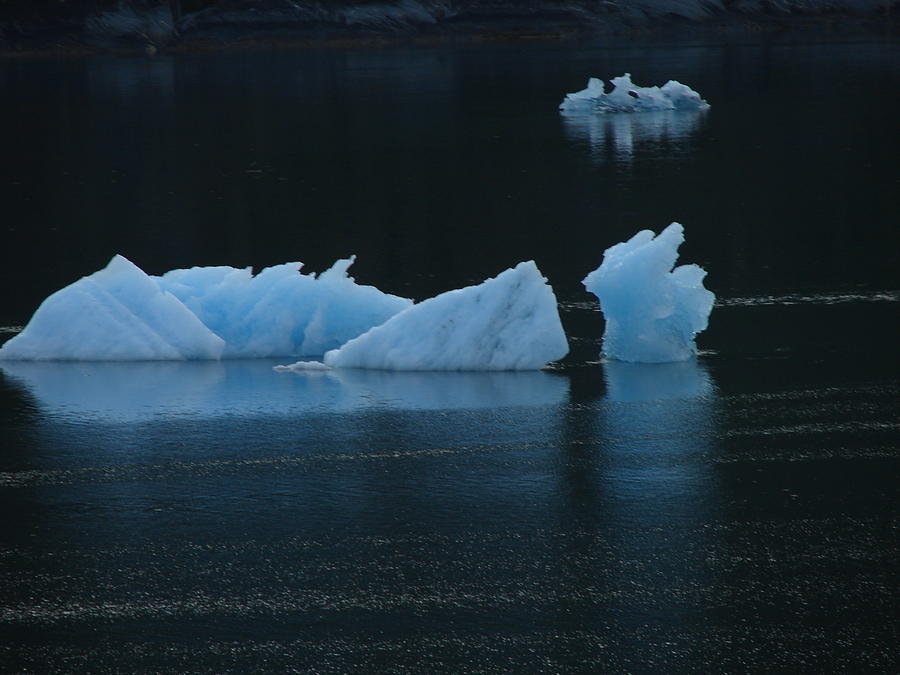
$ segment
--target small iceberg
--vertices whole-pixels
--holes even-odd
[[[555,295],[533,261],[524,262],[478,285],[446,292],[409,308],[340,347],[325,354],[324,365],[333,368],[357,368],[411,371],[504,371],[537,370],[568,354],[568,343],[561,324]],[[306,370],[319,368],[307,361],[284,369]]]
[[[684,241],[683,225],[672,223],[658,235],[649,230],[640,231],[628,240],[608,248],[604,253],[601,265],[582,281],[586,289],[598,297],[606,322],[602,351],[607,358],[629,362],[652,363],[683,361],[696,354],[695,335],[706,328],[715,298],[714,294],[702,285],[706,271],[694,264],[675,266],[678,256],[678,249]]]
[[[254,276],[249,268],[203,267],[171,271],[160,277],[151,276],[119,254],[105,268],[60,290],[45,299],[23,331],[0,347],[0,360],[138,361],[147,360],[204,360],[319,355],[341,345],[412,305],[412,300],[387,294],[373,287],[359,285],[346,274],[355,257],[337,261],[332,268],[320,275],[299,273],[303,263],[288,263],[268,268]]]
[[[298,361],[291,364],[283,365],[276,365],[272,367],[277,372],[316,372],[331,371],[332,368],[320,361]]]
[[[568,112],[634,112],[676,110],[706,110],[710,105],[698,93],[686,85],[672,79],[662,86],[643,87],[635,85],[632,81],[630,73],[609,80],[612,86],[610,93],[606,92],[604,82],[598,78],[589,78],[586,89],[576,92],[567,94],[559,106],[560,110]]]

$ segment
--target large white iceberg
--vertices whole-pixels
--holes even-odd
[[[289,263],[269,268],[254,277],[249,268],[203,267],[172,271],[160,277],[152,277],[118,254],[107,267],[56,292],[44,301],[23,331],[0,348],[0,360],[177,360],[249,357],[322,355],[412,305],[413,301],[384,293],[372,287],[357,285],[346,272],[353,259],[341,260],[320,276],[299,274],[301,263]]]
[[[342,346],[325,354],[324,363],[332,368],[362,368],[392,370],[489,371],[538,369],[568,354],[568,344],[560,321],[555,295],[533,261],[528,260],[478,285],[446,292],[411,307]]]
[[[267,268],[254,277],[249,268],[203,267],[170,271],[157,279],[160,287],[176,296],[208,327],[225,340],[225,357],[254,358],[272,356],[320,355],[343,344],[412,305],[412,300],[384,293],[374,287],[357,284],[346,272],[356,257],[339,260],[328,270],[317,276],[298,273],[303,263],[289,263]]]
[[[177,298],[161,289],[156,282],[124,257],[116,255],[105,268],[54,293],[44,300],[24,330],[0,347],[0,359],[19,360],[158,360],[219,359],[225,349],[225,341],[207,327]]]
[[[632,83],[630,72],[610,80],[612,87],[610,92],[606,92],[604,82],[598,78],[589,78],[587,86],[584,90],[567,94],[560,105],[560,110],[567,111],[617,112],[631,112],[673,110],[700,110],[708,108],[709,104],[701,98],[700,94],[682,83],[672,80],[661,86],[641,87]]]
[[[686,360],[696,353],[695,335],[705,329],[716,296],[702,285],[706,272],[695,264],[674,267],[678,257],[678,249],[684,240],[683,226],[673,222],[657,236],[650,230],[642,230],[625,242],[614,245],[604,252],[602,264],[583,280],[585,288],[598,297],[606,322],[602,351],[607,358],[631,362],[657,363]]]

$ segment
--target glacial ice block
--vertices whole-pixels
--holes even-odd
[[[708,108],[709,104],[701,98],[700,94],[682,83],[671,80],[662,86],[642,87],[636,85],[632,82],[630,72],[611,80],[612,90],[607,94],[603,81],[598,78],[589,78],[587,87],[583,90],[566,95],[560,106],[560,110],[571,112],[631,112],[673,110],[702,110]]]
[[[174,296],[160,289],[156,282],[124,257],[116,254],[105,268],[81,279],[47,297],[39,307],[24,330],[0,347],[0,360],[160,360],[219,359],[226,344]]]
[[[489,371],[514,370],[535,370],[568,354],[568,344],[560,322],[555,295],[532,260],[520,264],[479,285],[446,292],[411,307],[342,346],[325,354],[324,364],[336,368],[360,368],[394,370]]]
[[[203,267],[172,271],[160,277],[150,277],[122,256],[115,256],[106,268],[59,290],[44,301],[23,332],[0,347],[0,360],[104,360],[108,361],[217,359],[223,357],[250,357],[322,355],[412,305],[412,300],[386,294],[373,287],[358,285],[346,273],[354,258],[338,261],[320,276],[299,274],[301,263],[288,263],[269,268],[254,277],[249,268]]]
[[[655,363],[687,360],[696,353],[694,335],[705,329],[716,296],[702,285],[707,272],[693,264],[674,267],[679,247],[684,241],[683,226],[673,222],[657,236],[650,230],[640,231],[627,241],[610,247],[604,252],[602,264],[582,281],[587,290],[597,296],[606,321],[606,328],[603,338],[603,353],[608,358],[622,361]]]
[[[303,263],[293,262],[267,268],[254,277],[250,270],[227,267],[199,267],[171,271],[156,279],[160,286],[180,299],[207,326],[226,341],[225,358],[319,355],[336,348],[412,305],[412,300],[384,293],[371,286],[359,285],[346,273],[356,256],[338,261],[328,270],[319,275],[299,273]]]

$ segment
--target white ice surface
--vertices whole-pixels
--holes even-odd
[[[254,277],[249,270],[226,267],[200,267],[170,271],[157,279],[160,287],[174,294],[207,326],[226,341],[225,358],[254,358],[276,356],[320,355],[343,344],[412,305],[412,300],[384,293],[371,286],[358,285],[346,272],[356,257],[337,261],[331,268],[318,276],[299,273],[302,263],[287,263],[265,269]]]
[[[298,361],[294,363],[285,365],[277,365],[273,367],[273,370],[280,372],[294,372],[317,371],[331,371],[332,368],[320,361],[316,361]]]
[[[625,242],[614,245],[605,251],[601,265],[583,280],[586,289],[598,297],[606,322],[606,328],[603,338],[603,353],[607,358],[631,362],[657,363],[686,360],[696,353],[694,335],[705,329],[716,296],[702,286],[706,271],[693,264],[673,268],[678,257],[678,248],[684,242],[683,226],[673,222],[656,237],[651,230],[643,230]]]
[[[326,353],[324,363],[334,368],[360,368],[394,370],[429,370],[488,371],[540,369],[549,362],[562,358],[568,351],[568,344],[560,322],[555,295],[533,261],[528,260],[478,285],[447,292],[413,306],[337,349]]]
[[[156,282],[124,257],[116,255],[105,268],[79,280],[45,298],[23,331],[0,347],[0,360],[158,360],[219,359],[226,343],[208,328],[174,296],[160,289]]]
[[[116,255],[107,267],[56,292],[44,301],[23,331],[0,348],[0,360],[105,360],[109,361],[211,359],[249,357],[322,355],[412,305],[411,300],[383,293],[374,287],[357,285],[346,273],[354,258],[337,261],[332,268],[318,276],[299,274],[301,263],[289,263],[265,269],[254,277],[249,268],[205,267],[175,270],[160,277],[150,277],[124,257]]]
[[[682,83],[672,80],[661,86],[641,87],[632,83],[630,72],[610,80],[612,88],[607,94],[603,81],[598,78],[589,78],[587,86],[584,90],[567,94],[559,106],[561,111],[632,112],[670,110],[697,110],[709,108],[709,104],[695,91]]]

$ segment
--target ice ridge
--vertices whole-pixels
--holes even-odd
[[[568,354],[568,343],[561,324],[555,295],[533,261],[526,261],[478,285],[446,292],[406,309],[386,322],[325,355],[324,364],[337,368],[361,368],[395,370],[486,371],[538,369]]]
[[[111,361],[176,360],[318,355],[338,346],[413,304],[411,300],[384,293],[373,287],[359,285],[346,273],[354,258],[337,261],[332,268],[318,276],[300,274],[301,263],[288,263],[268,268],[253,277],[250,268],[204,267],[170,271],[161,277],[152,277],[119,254],[103,269],[75,282],[46,298],[23,331],[0,347],[0,360],[94,360]]]

